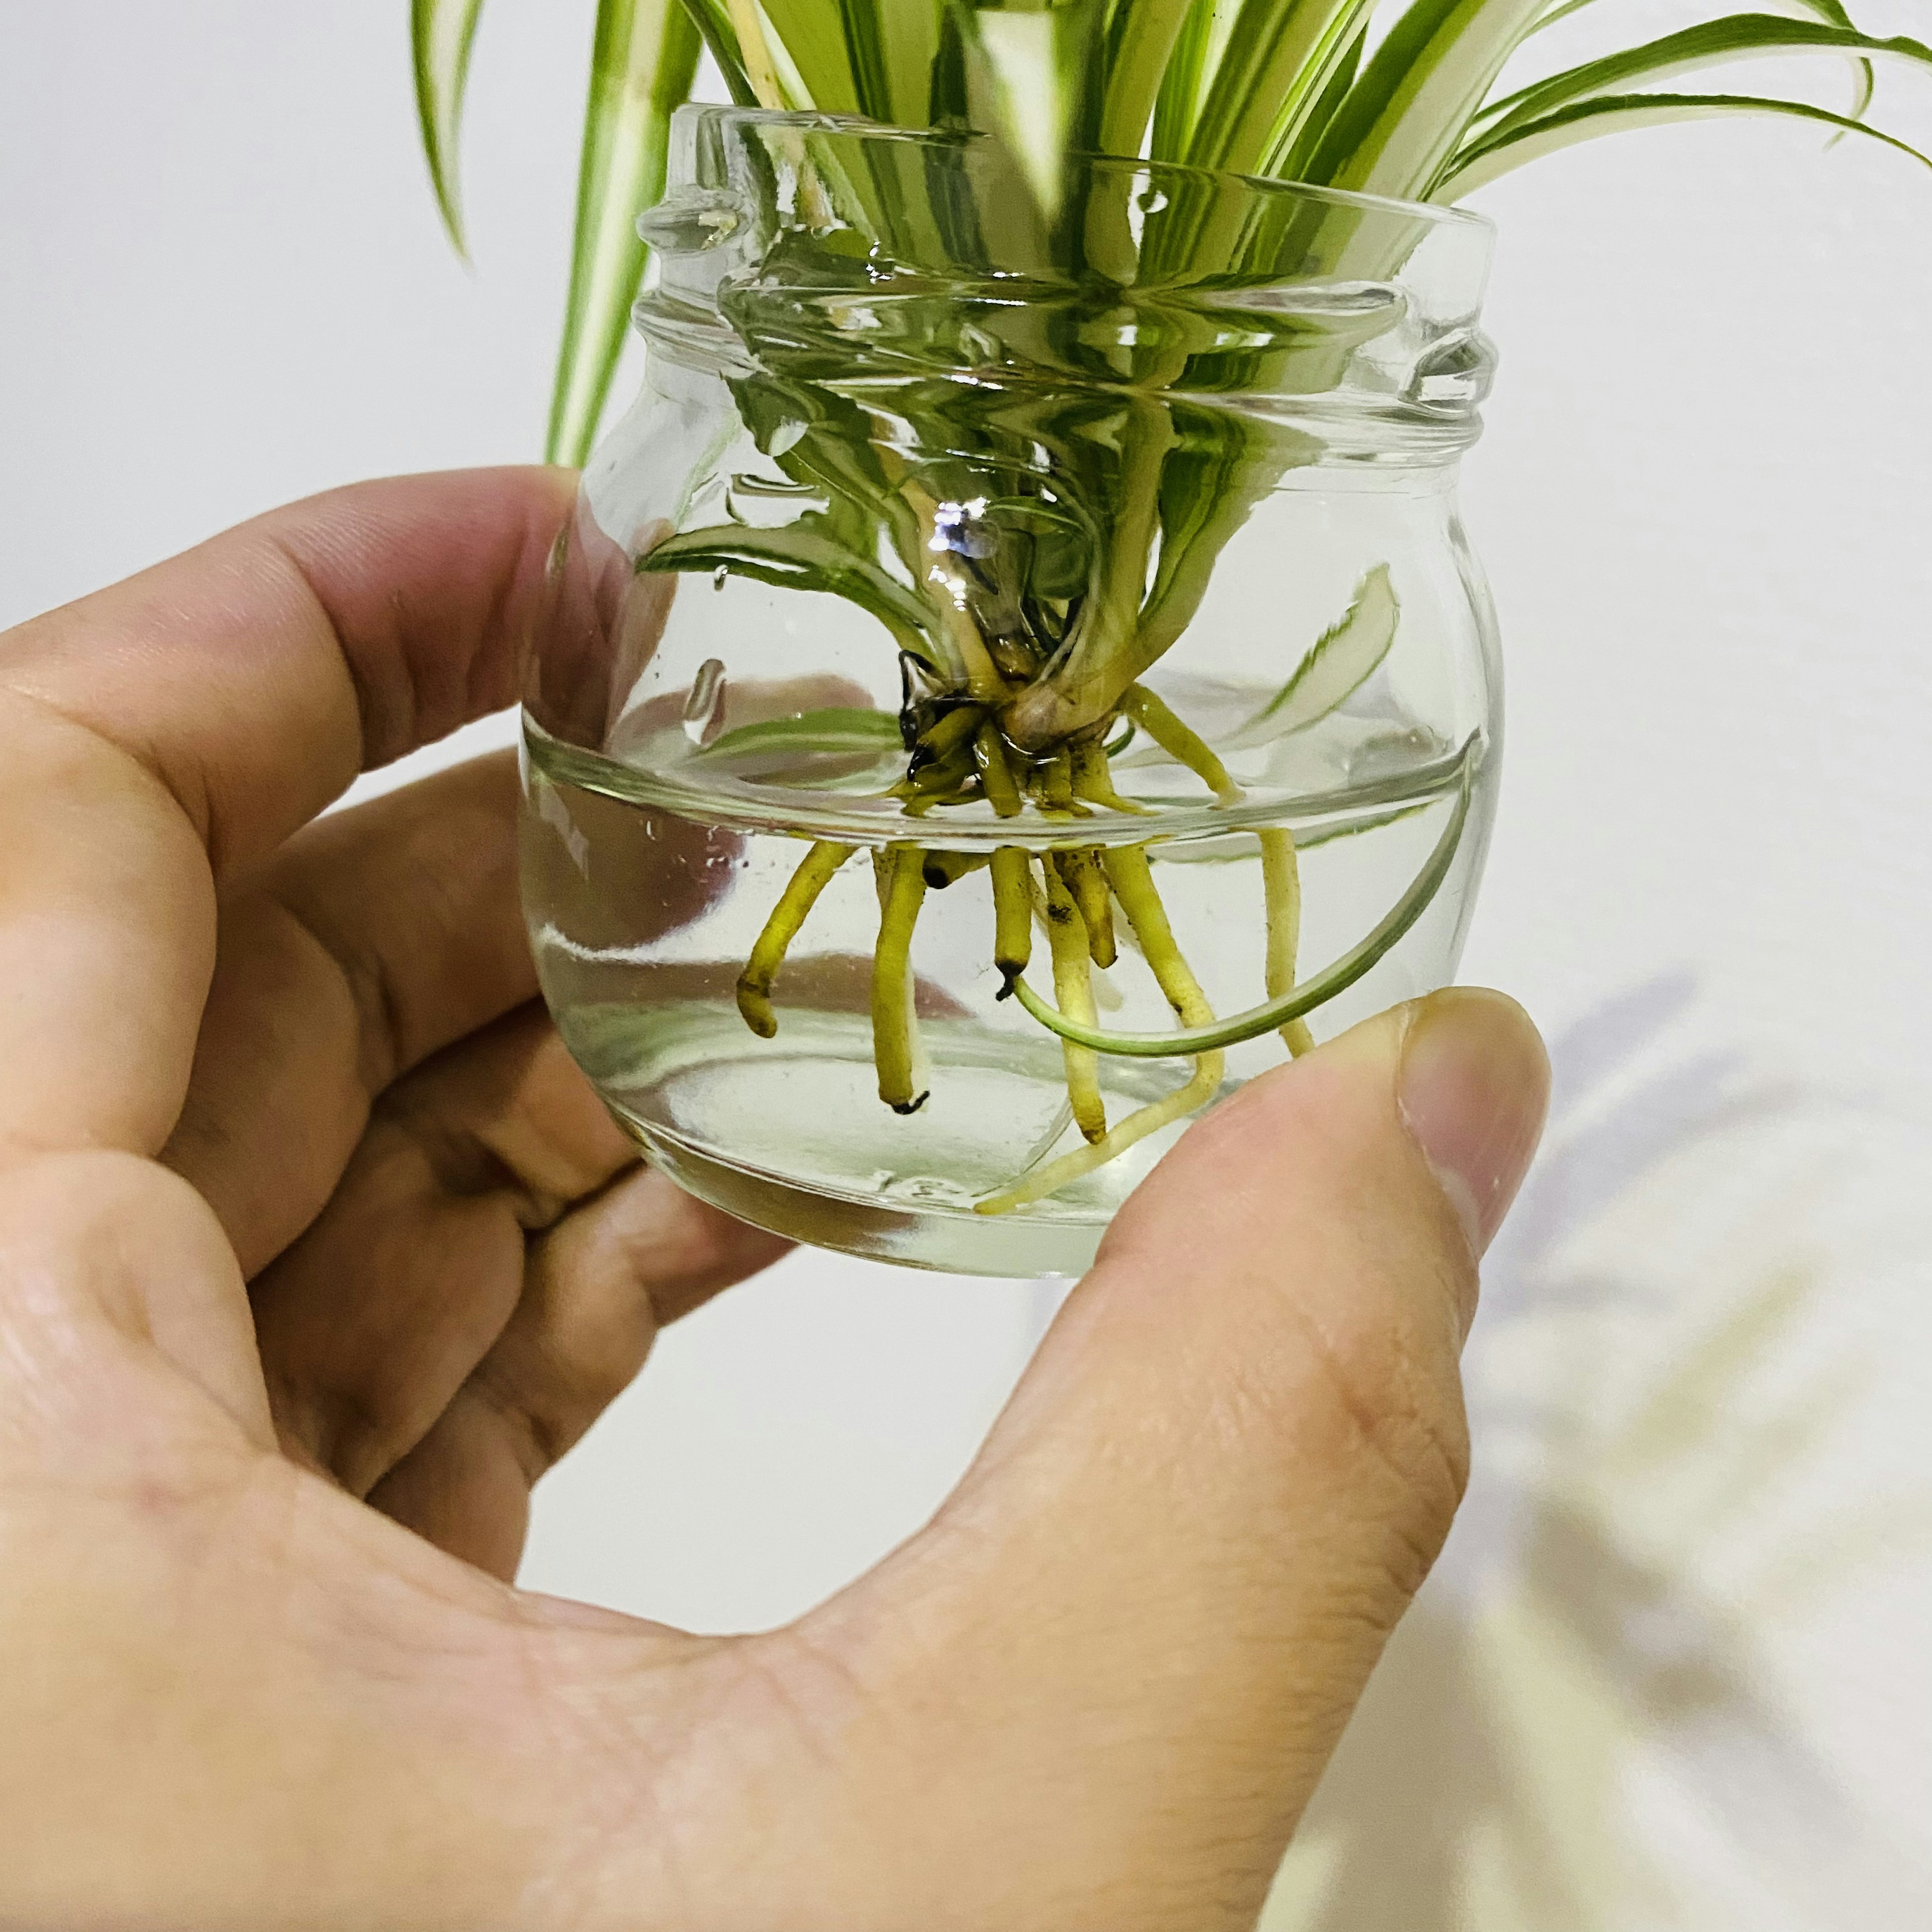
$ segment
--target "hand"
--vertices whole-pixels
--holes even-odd
[[[356,775],[515,698],[531,602],[572,486],[556,472],[497,472],[364,485],[277,513],[0,640],[0,1924],[245,1931],[650,1927],[652,1932],[1116,1932],[1249,1924],[1303,1802],[1456,1504],[1466,1454],[1456,1366],[1480,1249],[1507,1204],[1539,1130],[1546,1072],[1528,1022],[1497,995],[1442,994],[1366,1025],[1248,1089],[1193,1129],[1124,1211],[968,1477],[931,1526],[820,1611],[766,1635],[705,1639],[514,1590],[529,1486],[640,1366],[656,1329],[777,1250],[636,1165],[543,1019],[514,904],[513,771],[492,758],[310,824]]]

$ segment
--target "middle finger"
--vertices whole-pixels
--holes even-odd
[[[490,1023],[533,996],[536,980],[517,902],[514,754],[506,752],[473,760],[311,824],[224,897],[218,958],[184,1108],[163,1156],[214,1206],[250,1277],[286,1247],[320,1212],[364,1130],[371,1102],[391,1082],[455,1040]]]

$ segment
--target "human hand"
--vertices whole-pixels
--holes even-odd
[[[500,472],[367,485],[281,512],[0,639],[0,1925],[136,1928],[617,1928],[669,1932],[1053,1932],[1245,1924],[1384,1639],[1440,1544],[1460,1490],[1465,1449],[1455,1360],[1474,1295],[1474,1256],[1506,1208],[1539,1129],[1546,1072],[1528,1022],[1496,995],[1443,994],[1370,1024],[1246,1090],[1194,1128],[1122,1213],[969,1474],[930,1527],[821,1610],[776,1633],[704,1639],[514,1589],[530,1485],[637,1370],[658,1326],[776,1253],[778,1244],[694,1203],[632,1160],[541,1017],[514,902],[513,772],[490,759],[310,826],[355,774],[515,698],[529,606],[571,489],[556,472]]]

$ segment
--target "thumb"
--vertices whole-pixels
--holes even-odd
[[[1452,990],[1387,1013],[1247,1088],[1191,1130],[1118,1216],[1091,1273],[1073,1293],[974,1468],[932,1527],[815,1619],[814,1640],[834,1648],[890,1738],[844,1739],[845,1765],[893,1764],[900,1826],[893,1862],[933,1874],[938,1888],[922,1925],[1131,1928],[1250,1925],[1294,1822],[1384,1643],[1440,1548],[1462,1490],[1468,1452],[1457,1360],[1474,1303],[1476,1260],[1512,1198],[1541,1130],[1549,1076],[1543,1046],[1522,1010],[1498,994]],[[998,1894],[962,1902],[964,1869]]]

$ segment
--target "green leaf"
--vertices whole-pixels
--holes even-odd
[[[733,12],[756,4],[770,28],[772,57],[790,104],[830,113],[856,114],[871,111],[863,105],[855,68],[863,59],[868,70],[876,70],[882,51],[878,43],[878,20],[869,0],[739,0]]]
[[[740,56],[736,34],[723,0],[683,0],[736,106],[755,106],[758,102]]]
[[[1853,31],[1856,25],[1840,0],[1793,0],[1793,4],[1826,23]],[[1530,32],[1538,33],[1588,6],[1597,4],[1597,0],[1564,0],[1540,16]],[[1852,112],[1853,118],[1862,118],[1870,106],[1876,79],[1870,62],[1859,62],[1860,78]],[[1490,113],[1496,104],[1484,110]]]
[[[1603,134],[1738,114],[1783,116],[1853,133],[1879,141],[1931,167],[1932,160],[1904,142],[1856,120],[1809,104],[1762,97],[1705,94],[1640,94],[1598,98],[1562,109],[1492,142],[1479,141],[1460,154],[1432,194],[1437,201],[1458,199],[1530,160]]]
[[[1292,140],[1331,75],[1344,61],[1373,0],[1246,0],[1234,22],[1224,57],[1207,92],[1185,159],[1190,166],[1239,172],[1254,172],[1273,150]]]
[[[1096,146],[1101,153],[1138,155],[1177,44],[1187,29],[1193,10],[1193,0],[1129,0],[1116,7],[1108,32],[1106,75]]]
[[[1702,23],[1558,73],[1496,103],[1473,137],[1482,147],[1573,102],[1629,91],[1630,87],[1743,58],[1816,51],[1852,57],[1894,57],[1932,66],[1932,48],[1904,36],[1881,40],[1844,28],[1774,14],[1735,14]]]
[[[439,207],[452,242],[465,260],[468,254],[461,217],[457,148],[472,44],[482,0],[412,0],[411,32],[416,100],[422,140]]]
[[[844,598],[877,616],[898,634],[926,632],[932,626],[932,614],[878,564],[839,543],[810,512],[794,524],[769,530],[733,524],[704,528],[672,536],[638,560],[640,572],[706,572],[722,570],[782,587],[814,590]]]
[[[1334,998],[1366,975],[1414,926],[1438,892],[1454,862],[1469,810],[1474,773],[1466,751],[1462,774],[1442,832],[1424,866],[1391,910],[1363,940],[1326,969],[1270,1001],[1210,1024],[1162,1034],[1114,1034],[1072,1020],[1030,989],[1023,978],[1015,980],[1012,988],[1029,1015],[1061,1038],[1109,1055],[1138,1058],[1190,1057],[1233,1046],[1276,1029]]]
[[[1306,728],[1333,712],[1372,676],[1387,656],[1399,628],[1400,606],[1387,565],[1378,565],[1364,577],[1346,614],[1318,639],[1276,695],[1228,740],[1233,748],[1265,743]]]
[[[1340,188],[1414,200],[1425,193],[1442,172],[1507,61],[1533,26],[1546,0],[1416,0],[1392,27],[1346,96],[1330,128],[1310,160],[1309,178]]]
[[[636,234],[636,218],[663,193],[670,113],[688,98],[700,55],[700,36],[681,0],[599,0],[580,164],[572,272],[546,444],[547,460],[581,465],[592,445],[644,270],[647,250]]]
[[[1340,104],[1359,74],[1366,38],[1366,28],[1356,34],[1298,128],[1292,125],[1283,129],[1275,149],[1259,170],[1262,174],[1289,181],[1306,179],[1309,165],[1323,136],[1340,110]]]

